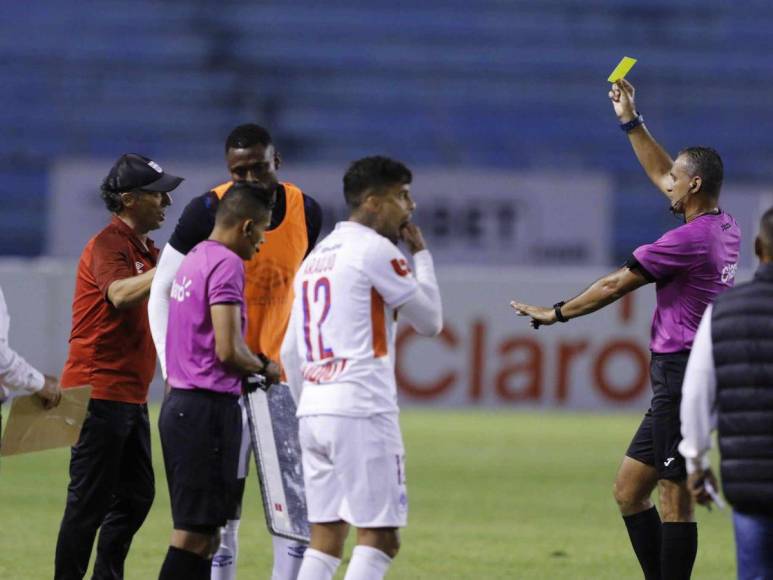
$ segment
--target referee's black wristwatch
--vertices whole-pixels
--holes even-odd
[[[561,312],[561,308],[565,303],[565,301],[561,301],[553,305],[553,306],[557,321],[562,322],[560,323],[565,323],[569,321],[569,319],[565,318]]]
[[[644,119],[642,115],[636,110],[636,116],[630,121],[626,123],[622,123],[619,125],[621,130],[626,133],[628,133],[637,127],[644,123]]]

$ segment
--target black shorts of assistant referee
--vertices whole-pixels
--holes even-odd
[[[242,417],[237,396],[200,389],[189,390],[172,388],[164,401],[159,418],[159,429],[171,502],[174,529],[213,535],[234,512],[239,496],[239,484],[237,476],[242,426]]]
[[[684,458],[679,453],[678,446],[681,441],[680,406],[682,394],[682,384],[689,355],[688,351],[664,354],[652,353],[650,371],[653,393],[651,404],[629,446],[625,455],[655,468],[659,479],[678,481],[685,479],[687,474]]]

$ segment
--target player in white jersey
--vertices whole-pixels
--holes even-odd
[[[382,579],[399,548],[398,528],[407,525],[407,505],[403,446],[399,423],[394,365],[396,327],[398,314],[423,335],[434,336],[442,330],[442,308],[432,260],[421,233],[410,221],[415,206],[410,193],[411,173],[403,164],[384,157],[368,157],[352,163],[344,178],[344,194],[351,213],[348,221],[340,222],[304,261],[295,279],[295,296],[290,324],[282,348],[282,359],[291,388],[302,388],[298,408],[303,469],[312,539],[297,580],[331,580],[340,562],[349,525],[357,527],[357,542],[345,579]],[[413,255],[415,274],[396,245],[401,239]]]

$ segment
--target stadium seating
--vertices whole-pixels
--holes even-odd
[[[663,228],[640,228],[636,217],[662,207],[662,200],[646,195],[647,186],[617,129],[606,98],[605,76],[623,53],[640,58],[634,77],[642,89],[641,107],[658,136],[671,151],[693,143],[710,144],[722,151],[731,179],[764,180],[773,175],[766,152],[773,146],[773,113],[767,105],[773,86],[773,59],[755,59],[756,51],[770,46],[769,26],[773,5],[760,0],[734,5],[719,0],[682,2],[619,0],[525,2],[516,0],[427,0],[409,5],[379,0],[352,3],[299,0],[292,2],[234,0],[183,2],[144,0],[73,4],[44,0],[5,3],[0,21],[0,125],[4,128],[0,154],[4,208],[0,253],[37,254],[43,246],[18,236],[20,230],[42,237],[45,221],[35,214],[45,208],[45,167],[58,156],[113,156],[125,150],[141,150],[162,158],[211,159],[229,128],[246,119],[260,120],[273,128],[286,157],[298,161],[346,160],[370,151],[383,151],[416,163],[561,170],[583,168],[609,171],[619,180],[615,238],[622,254]]]

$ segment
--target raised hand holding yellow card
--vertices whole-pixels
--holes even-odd
[[[618,81],[624,78],[636,63],[638,60],[627,56],[622,58],[622,59],[612,72],[608,78],[608,82],[613,83]]]

